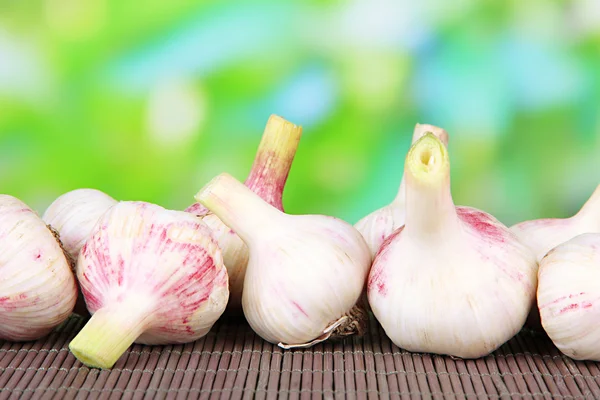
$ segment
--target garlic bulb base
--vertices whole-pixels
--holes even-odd
[[[147,327],[146,321],[151,314],[142,308],[137,310],[133,307],[127,307],[128,312],[124,312],[123,307],[112,306],[100,309],[96,312],[71,342],[69,348],[76,358],[88,367],[107,369],[112,367],[117,361],[143,332]]]

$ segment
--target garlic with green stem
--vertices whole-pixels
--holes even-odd
[[[228,174],[221,174],[208,183],[196,196],[197,200],[214,213],[240,236],[248,246],[250,255],[244,282],[242,302],[244,314],[253,330],[264,339],[285,348],[306,347],[324,340],[332,336],[351,334],[362,328],[362,314],[353,308],[361,295],[370,265],[371,259],[367,244],[359,233],[349,224],[336,218],[318,215],[288,215],[268,204],[248,188]]]
[[[431,133],[427,133],[412,146],[406,158],[405,168],[406,188],[406,223],[388,238],[375,258],[369,277],[367,290],[369,303],[375,316],[393,342],[406,350],[442,354],[465,358],[477,358],[491,353],[517,333],[523,325],[535,297],[537,264],[533,255],[505,226],[488,214],[470,207],[455,207],[451,196],[449,156],[445,145]]]
[[[77,265],[77,277],[92,317],[70,344],[69,348],[80,361],[91,367],[110,368],[132,343],[151,344],[172,344],[192,342],[205,335],[224,311],[228,297],[228,280],[220,250],[210,234],[209,228],[193,215],[182,211],[170,211],[156,205],[142,202],[120,202],[103,215],[81,250]]]
[[[0,195],[0,237],[2,244],[0,255],[0,339],[16,341],[34,340],[43,337],[69,317],[74,307],[77,294],[75,280],[66,257],[59,243],[52,232],[33,210],[21,201],[9,195]]]
[[[555,247],[542,260],[539,267],[537,296],[542,325],[547,334],[560,351],[574,359],[600,361],[600,332],[598,328],[598,317],[600,313],[600,233],[585,233]]]
[[[592,195],[579,211],[573,216],[569,218],[551,218],[525,221],[512,226],[510,229],[519,237],[521,241],[531,248],[537,258],[538,262],[551,250],[560,244],[566,242],[574,237],[584,233],[600,233],[600,185],[598,185]]]
[[[403,176],[396,198],[390,204],[373,212],[360,220],[355,225],[356,229],[362,234],[370,248],[373,258],[383,243],[395,230],[404,225],[405,219],[405,181]],[[431,125],[421,124],[416,124],[413,134],[412,142],[413,144],[426,133],[430,132],[436,135],[447,147],[448,141],[448,135],[446,131],[440,128]]]
[[[302,128],[293,124],[278,116],[272,115],[268,121],[260,143],[250,173],[245,182],[246,186],[268,203],[283,212],[282,194],[299,142],[302,132]],[[216,216],[199,203],[196,203],[185,210],[203,217],[203,222],[209,226],[223,253],[223,260],[229,275],[230,294],[228,309],[232,311],[241,311],[241,304],[243,284],[248,258],[248,248],[239,236]]]

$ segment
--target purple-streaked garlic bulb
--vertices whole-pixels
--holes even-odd
[[[47,224],[57,231],[61,242],[74,268],[80,251],[99,219],[108,209],[118,202],[108,195],[98,190],[85,188],[71,191],[59,196],[46,210],[42,218]],[[78,315],[89,316],[83,297],[80,292],[74,311]]]
[[[477,358],[489,354],[511,338],[522,328],[535,297],[537,264],[532,253],[510,230],[489,214],[470,207],[454,207],[450,188],[450,164],[446,146],[433,134],[427,133],[412,146],[406,158],[405,168],[406,188],[406,223],[388,238],[375,258],[368,280],[368,298],[372,311],[392,341],[398,346],[410,351],[443,354],[465,358]]]
[[[362,292],[371,262],[368,246],[358,231],[349,224],[336,218],[318,215],[288,215],[269,204],[247,187],[228,174],[221,174],[215,178],[197,194],[196,199],[218,216],[225,224],[235,231],[249,247],[249,257],[243,289],[242,303],[244,315],[255,332],[263,338],[284,348],[306,347],[331,337],[360,332],[363,315],[355,306]]]
[[[405,205],[405,180],[403,176],[401,181],[397,195],[391,203],[371,213],[363,218],[355,224],[356,229],[362,234],[369,246],[373,258],[383,243],[395,230],[404,225],[406,216]],[[447,147],[448,141],[448,135],[446,131],[438,127],[425,124],[416,124],[413,134],[412,141],[413,144],[426,133],[430,132],[436,135]]]
[[[219,248],[211,236],[209,228],[189,212],[167,210],[159,206],[142,202],[120,202],[102,216],[80,253],[77,265],[77,275],[91,318],[70,344],[71,351],[83,363],[92,367],[110,368],[132,343],[151,344],[172,344],[192,342],[205,335],[224,311],[228,300],[228,279]]]
[[[69,317],[74,307],[77,295],[75,280],[67,259],[54,234],[34,211],[21,201],[9,195],[0,195],[0,241],[2,245],[0,253],[0,340],[25,341],[41,338]]]
[[[537,295],[542,325],[547,334],[560,351],[574,359],[600,361],[600,332],[597,327],[600,315],[600,233],[585,233],[559,245],[552,250],[541,260],[538,276],[539,281]]]
[[[302,128],[293,124],[278,116],[272,115],[268,121],[260,143],[250,173],[245,182],[246,186],[268,203],[279,210],[283,211],[282,196],[285,184],[297,149],[302,132]],[[223,253],[223,260],[228,272],[230,283],[230,297],[228,307],[233,312],[241,312],[241,303],[244,278],[248,261],[248,248],[240,237],[220,220],[218,216],[210,212],[199,202],[189,207],[186,211],[203,217],[203,222],[210,227]]]

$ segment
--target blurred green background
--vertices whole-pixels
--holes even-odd
[[[144,200],[181,210],[192,202],[194,194],[213,176],[225,170],[242,180],[247,175],[266,121],[273,112],[305,128],[284,196],[285,209],[292,213],[324,213],[354,221],[391,201],[397,190],[414,125],[418,122],[438,125],[449,131],[454,202],[484,209],[508,224],[531,218],[572,215],[600,182],[600,5],[599,1],[493,0],[423,1],[393,0],[343,1],[250,1],[240,2],[159,0],[0,0],[0,192],[17,196],[41,212],[60,194],[79,187],[95,187],[121,200]]]

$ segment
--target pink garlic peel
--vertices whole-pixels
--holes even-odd
[[[542,324],[545,331],[556,346],[562,353],[573,359],[600,361],[600,332],[598,328],[598,321],[600,314],[600,233],[586,233],[577,236],[559,245],[550,251],[541,261],[538,275],[539,279],[537,295]]]
[[[88,238],[99,219],[108,209],[118,202],[108,195],[96,189],[83,188],[70,191],[58,197],[44,212],[42,219],[57,232],[58,237],[74,268],[83,245]],[[80,292],[73,312],[85,317],[89,316],[83,297]]]
[[[362,292],[371,262],[369,250],[362,236],[350,224],[333,217],[317,215],[288,215],[270,205],[233,177],[224,173],[214,178],[196,195],[196,199],[218,216],[225,224],[236,232],[249,248],[249,258],[243,287],[242,304],[244,315],[254,331],[264,339],[285,348],[310,346],[342,332],[352,334],[353,327],[359,330],[360,322],[353,319],[351,311],[356,304]]]
[[[404,225],[406,215],[405,208],[405,180],[403,176],[400,184],[397,195],[391,203],[371,213],[363,218],[355,224],[356,229],[362,234],[370,248],[373,258],[387,237],[388,237],[397,229]],[[444,130],[436,126],[425,124],[416,124],[413,133],[412,142],[413,144],[429,131],[439,138],[442,143],[446,146],[448,145],[448,133]]]
[[[8,195],[0,195],[0,239],[2,243],[2,250],[0,254],[0,276],[2,280],[0,287],[0,339],[16,341],[26,341],[40,339],[69,317],[74,307],[77,295],[75,279],[62,249],[53,234],[35,212],[20,200]]]
[[[432,134],[426,134],[412,146],[406,158],[405,174],[406,182],[406,223],[387,239],[376,256],[369,275],[367,291],[371,309],[389,337],[396,345],[409,351],[443,354],[464,358],[477,358],[489,354],[511,338],[521,329],[534,300],[537,282],[537,264],[532,253],[510,230],[489,214],[470,207],[455,207],[450,190],[450,164],[446,146]]]
[[[600,233],[600,185],[598,185],[590,197],[578,212],[573,216],[569,218],[550,218],[525,221],[512,226],[510,229],[533,251],[537,258],[538,262],[551,250],[560,244],[565,242],[576,236],[585,233]]]
[[[228,279],[220,251],[209,230],[197,217],[185,212],[167,210],[159,206],[143,202],[120,202],[103,215],[82,249],[77,264],[77,275],[91,318],[70,344],[69,348],[80,361],[91,367],[110,368],[132,343],[149,344],[172,344],[192,342],[205,335],[224,311],[228,300]]]
[[[293,124],[278,116],[272,115],[268,121],[249,175],[245,181],[245,185],[269,204],[283,212],[282,194],[299,142],[302,132],[302,128]],[[240,238],[214,214],[209,212],[201,203],[196,203],[186,210],[202,217],[204,222],[209,226],[222,251],[224,263],[229,274],[230,296],[228,306],[228,311],[233,314],[241,312],[241,304],[243,285],[246,268],[248,261],[248,248]]]

